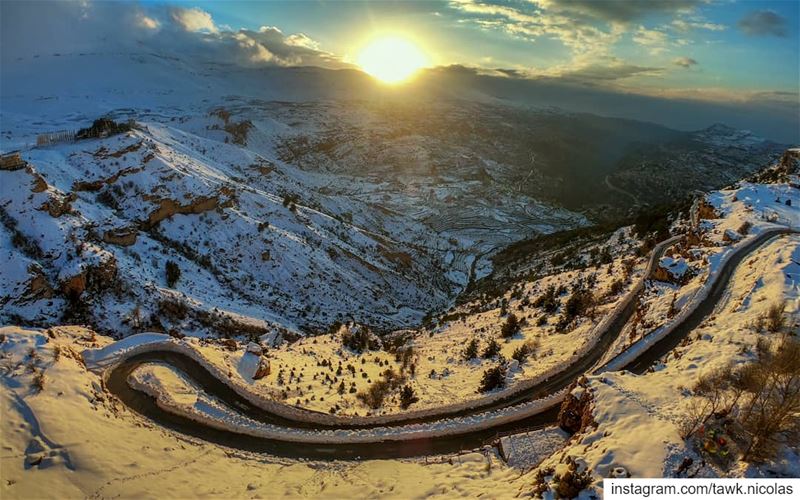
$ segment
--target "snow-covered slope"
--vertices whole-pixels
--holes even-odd
[[[324,327],[336,320],[354,319],[377,325],[399,326],[418,322],[428,309],[442,306],[463,284],[469,269],[456,265],[445,271],[444,256],[465,251],[408,217],[371,211],[365,203],[343,197],[321,195],[316,188],[325,181],[267,159],[240,146],[198,136],[161,124],[145,122],[140,130],[107,138],[31,149],[23,154],[30,164],[24,169],[1,172],[6,257],[17,271],[6,274],[5,317],[18,315],[31,321],[55,322],[63,312],[50,299],[67,295],[74,280],[75,299],[87,302],[89,318],[107,330],[119,330],[122,318],[194,330],[191,324],[180,324],[187,311],[166,312],[163,301],[186,303],[190,310],[221,310],[239,317],[275,323],[295,330],[301,327]],[[25,295],[31,277],[43,276],[51,289],[38,301]],[[165,268],[167,260],[175,261],[181,273],[176,285],[167,287]],[[30,248],[20,250],[21,240]]]
[[[288,141],[321,133],[317,123],[292,114],[292,106],[274,99],[307,99],[311,109],[327,109],[322,99],[357,94],[360,85],[374,87],[355,72],[333,72],[310,68],[256,70],[183,61],[147,53],[48,54],[14,61],[3,71],[2,116],[2,150],[21,148],[26,168],[0,171],[4,271],[2,320],[45,325],[66,321],[90,322],[98,329],[120,335],[147,328],[179,331],[183,334],[261,335],[272,326],[287,331],[320,331],[337,321],[355,320],[383,330],[417,325],[429,312],[442,309],[477,274],[488,272],[486,255],[518,239],[588,223],[581,215],[537,201],[524,193],[452,175],[445,183],[425,172],[408,171],[393,176],[377,158],[353,158],[352,167],[332,173],[310,168],[301,158],[289,158],[280,151]],[[136,120],[134,130],[103,138],[61,141],[102,114],[121,122]],[[353,119],[361,104],[335,105],[339,117]],[[412,135],[407,143],[393,153],[413,155],[418,146]],[[176,265],[181,277],[167,280],[167,263]],[[324,77],[338,83],[326,87]]]

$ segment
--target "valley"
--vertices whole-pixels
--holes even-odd
[[[725,462],[709,454],[695,428],[682,434],[706,394],[698,383],[725,367],[768,362],[793,348],[799,325],[800,150],[721,124],[687,132],[651,123],[473,96],[444,95],[434,87],[411,96],[372,85],[357,71],[314,68],[250,68],[142,52],[87,52],[18,59],[5,67],[2,103],[0,190],[0,370],[4,402],[3,494],[46,495],[36,473],[63,491],[94,497],[147,492],[150,480],[177,497],[201,490],[211,496],[308,495],[361,496],[354,488],[399,496],[547,495],[567,486],[602,494],[602,479],[622,470],[637,477],[692,473],[705,477],[794,475],[799,462],[786,426],[775,432],[759,463],[743,459],[754,442],[743,422],[731,442],[737,458]],[[71,65],[86,72],[75,81],[94,81],[90,89],[29,77],[56,73]],[[418,484],[391,483],[395,467],[425,479]],[[240,486],[220,478],[232,474],[249,478]],[[649,434],[660,441],[644,451]]]

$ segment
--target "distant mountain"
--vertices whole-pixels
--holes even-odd
[[[467,100],[438,92],[388,91],[358,71],[311,68],[246,68],[184,60],[151,53],[45,54],[4,65],[2,79],[0,149],[21,149],[26,167],[0,171],[0,259],[5,270],[0,288],[1,321],[23,324],[50,324],[60,321],[85,322],[116,335],[144,328],[221,334],[256,333],[271,325],[293,332],[323,331],[336,321],[353,320],[386,330],[416,325],[432,312],[446,308],[469,284],[491,272],[491,255],[517,241],[589,224],[592,220],[627,213],[633,206],[681,197],[698,189],[718,187],[764,164],[780,146],[719,124],[692,134],[650,123],[562,111],[551,106],[525,107],[504,104],[486,97]],[[59,142],[100,116],[137,125],[128,133],[73,142]]]
[[[612,184],[634,195],[644,203],[655,204],[673,201],[695,191],[707,191],[723,187],[771,163],[778,158],[787,146],[761,138],[746,130],[738,130],[722,124],[716,124],[702,130],[683,134],[669,141],[636,145],[618,162],[609,179]]]

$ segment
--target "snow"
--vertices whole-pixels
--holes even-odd
[[[177,350],[195,357],[235,389],[256,399],[258,384],[246,379],[256,357],[244,344],[233,352],[214,342],[188,337],[180,341],[165,334],[147,333],[116,341],[79,327],[62,327],[41,331],[9,327],[0,328],[4,435],[2,495],[45,496],[56,489],[65,496],[145,495],[157,487],[162,495],[220,494],[235,497],[257,493],[269,485],[264,494],[354,496],[366,493],[407,497],[493,494],[506,497],[530,490],[535,471],[520,476],[517,468],[526,470],[544,458],[539,468],[564,467],[563,459],[571,455],[587,466],[598,481],[622,467],[635,477],[670,475],[693,452],[680,438],[676,429],[688,400],[685,391],[699,377],[730,362],[745,362],[759,335],[748,326],[778,298],[784,298],[791,328],[800,329],[800,235],[778,237],[743,261],[732,278],[730,290],[712,318],[652,371],[640,376],[607,372],[588,379],[594,402],[593,416],[598,426],[565,443],[558,430],[545,430],[502,438],[513,467],[505,466],[492,452],[434,459],[427,465],[420,460],[326,463],[320,476],[321,464],[234,452],[176,435],[141,419],[106,394],[100,370],[137,353],[155,349]],[[287,433],[244,418],[202,392],[173,367],[150,363],[133,374],[147,391],[158,395],[160,404],[212,425],[256,435]],[[546,401],[473,417],[417,426],[343,432],[333,431],[315,436],[292,433],[292,440],[364,440],[442,435],[521,418],[550,403]],[[775,462],[759,467],[741,464],[727,473],[708,465],[697,471],[702,476],[734,475],[762,477],[774,473],[798,476],[800,457],[789,449]],[[313,349],[334,356],[340,340],[321,336],[266,351],[272,363],[281,362],[282,356]],[[736,248],[719,242],[716,252],[709,252],[704,274],[715,273]],[[445,324],[433,337],[419,336],[412,343],[423,353],[428,339],[435,339],[454,328],[458,321]],[[743,244],[777,226],[756,221]],[[472,313],[487,325],[499,323],[497,309]],[[739,224],[723,218],[711,222],[709,230],[715,236],[720,226]],[[33,385],[37,373],[44,373],[44,391],[35,392]],[[531,285],[531,292],[549,283],[550,278]],[[519,343],[527,336],[526,330],[510,342]],[[452,348],[439,350],[455,360]],[[512,311],[520,299],[509,300]],[[382,361],[395,362],[383,353]],[[726,213],[735,219],[738,210]]]
[[[683,344],[670,354],[652,371],[637,376],[628,372],[606,372],[589,377],[589,387],[594,399],[593,416],[598,425],[576,436],[562,452],[549,458],[541,466],[546,467],[559,463],[560,457],[573,456],[586,464],[596,478],[595,489],[602,490],[600,478],[609,477],[615,467],[624,467],[634,477],[656,477],[673,476],[685,457],[693,458],[697,465],[700,460],[690,446],[679,436],[678,426],[685,413],[689,398],[686,391],[699,378],[731,363],[741,363],[751,359],[753,346],[764,335],[751,327],[756,317],[764,313],[770,305],[779,300],[785,301],[790,330],[800,331],[800,235],[788,235],[770,242],[739,265],[732,278],[730,291],[716,308],[713,318],[706,322]],[[696,469],[699,477],[767,477],[778,475],[793,477],[800,475],[800,458],[796,451],[784,450],[783,454],[772,462],[760,466],[740,464],[727,471],[717,469],[711,463]]]
[[[175,434],[152,424],[126,409],[103,392],[101,376],[83,368],[78,352],[85,346],[109,343],[107,339],[78,327],[52,328],[54,338],[45,332],[4,326],[0,331],[6,340],[0,344],[1,390],[0,419],[3,426],[3,453],[0,459],[0,496],[29,498],[58,497],[146,497],[154,494],[176,498],[204,496],[239,497],[309,496],[334,498],[372,496],[403,498],[451,498],[455,496],[475,497],[486,491],[502,496],[513,496],[526,485],[526,480],[491,452],[438,457],[416,460],[380,460],[353,462],[294,461],[230,450]],[[37,350],[37,365],[44,370],[46,382],[42,393],[31,392],[32,375],[26,368],[31,347]],[[153,370],[174,394],[179,386],[177,378],[169,379],[170,369],[156,365]],[[26,456],[35,457],[40,446],[46,459],[38,466],[26,466]],[[55,345],[62,351],[58,361],[53,360]]]
[[[719,273],[719,269],[736,251],[764,234],[777,234],[787,229],[798,229],[800,225],[800,190],[785,184],[755,184],[743,182],[733,189],[711,192],[705,198],[719,212],[720,218],[700,221],[699,228],[703,237],[701,244],[686,250],[683,255],[665,256],[661,262],[664,267],[671,270],[677,268],[684,273],[690,269],[694,275],[689,281],[678,286],[652,281],[647,285],[644,296],[640,300],[640,308],[645,311],[640,331],[628,325],[619,340],[606,357],[606,370],[627,364],[649,345],[668,334],[672,325],[679,323],[708,292]],[[732,230],[739,236],[725,241],[723,234]],[[675,297],[675,309],[671,318],[668,312]],[[765,214],[778,214],[774,220],[767,220]],[[749,224],[749,229],[742,235],[739,230]],[[786,199],[794,201],[790,206],[785,204]]]
[[[322,81],[314,90],[298,85],[300,69],[284,73],[187,62],[151,54],[107,53],[49,55],[3,65],[2,150],[21,148],[27,169],[0,172],[0,305],[0,323],[58,325],[74,305],[63,299],[63,288],[73,279],[87,277],[87,312],[102,335],[76,326],[36,330],[10,326],[0,328],[3,444],[0,497],[38,497],[189,496],[441,497],[514,496],[531,488],[532,475],[518,473],[540,462],[563,469],[562,457],[575,455],[599,480],[621,467],[637,477],[669,475],[690,451],[675,430],[686,404],[685,389],[701,375],[730,362],[745,362],[759,335],[747,326],[779,296],[795,329],[800,315],[800,237],[788,236],[771,243],[743,262],[719,311],[650,374],[603,373],[571,394],[593,393],[596,427],[568,442],[559,430],[547,429],[503,437],[500,444],[513,467],[505,467],[491,450],[423,460],[314,463],[232,451],[172,433],[134,414],[104,391],[104,370],[128,356],[160,349],[188,354],[252,403],[298,420],[391,422],[402,414],[396,393],[378,411],[365,408],[348,389],[364,390],[387,369],[403,371],[403,364],[385,350],[358,354],[343,347],[338,333],[321,334],[335,321],[368,324],[383,332],[417,327],[429,311],[445,311],[430,328],[407,330],[415,364],[402,372],[420,399],[408,412],[419,415],[472,407],[533,385],[568,366],[574,357],[595,347],[597,335],[641,289],[642,323],[625,331],[611,353],[632,356],[670,328],[700,300],[726,260],[743,245],[778,227],[800,227],[800,195],[790,184],[739,184],[706,197],[720,217],[697,223],[703,240],[692,248],[675,248],[660,263],[676,277],[691,277],[683,284],[652,282],[643,258],[633,259],[630,228],[622,228],[590,249],[614,249],[610,262],[572,271],[550,263],[555,253],[534,257],[509,271],[518,280],[495,296],[456,305],[457,294],[493,272],[491,257],[502,247],[528,237],[588,224],[583,215],[545,203],[519,191],[511,167],[472,148],[401,130],[391,112],[414,114],[414,104],[396,108],[325,98],[343,93]],[[219,428],[301,442],[367,442],[441,436],[518,421],[558,403],[566,393],[497,411],[412,426],[314,433],[250,421],[194,386],[190,377],[164,364],[146,364],[133,373],[131,383],[157,397],[162,407]],[[521,331],[500,346],[505,359],[526,342],[536,342],[535,357],[510,366],[507,388],[482,396],[476,391],[481,374],[500,360],[462,360],[463,345],[473,337],[484,343],[497,336],[508,310],[527,320]],[[590,279],[599,302],[594,317],[581,317],[563,333],[555,332],[554,318],[529,304],[547,288]],[[108,138],[34,148],[38,133],[85,126],[106,112],[116,120],[136,119],[137,130]],[[800,474],[797,452],[789,450],[773,465],[735,468],[733,475]],[[761,143],[752,134],[714,127],[705,133],[722,147]],[[245,145],[233,144],[216,109],[224,105],[232,120],[253,122]],[[431,114],[490,113],[494,109],[438,103]],[[633,270],[621,293],[609,293],[630,257]],[[234,351],[207,338],[222,334],[244,340]],[[166,262],[176,262],[182,273],[175,285],[166,282]],[[252,377],[262,359],[270,362],[272,373],[257,382]],[[106,241],[130,232],[134,242]],[[190,335],[181,340],[149,329]],[[588,264],[587,247],[574,258]],[[337,381],[352,384],[339,396]],[[78,85],[76,74],[97,84]],[[726,474],[709,466],[701,474]],[[485,173],[489,181],[475,180],[475,171]]]
[[[677,259],[669,256],[665,256],[659,261],[659,265],[664,268],[668,270],[671,275],[676,278],[682,278],[686,274],[689,269],[689,266],[685,260],[685,259],[679,257]]]
[[[500,440],[500,449],[502,454],[509,466],[524,469],[530,469],[564,446],[569,436],[566,432],[556,427],[549,428],[503,436]]]
[[[83,351],[82,355],[87,367],[91,369],[99,371],[119,362],[124,357],[128,354],[134,351],[139,351],[142,346],[146,346],[152,344],[160,345],[166,342],[170,342],[171,337],[165,334],[153,333],[142,333],[133,335],[110,344],[100,349],[88,349]]]

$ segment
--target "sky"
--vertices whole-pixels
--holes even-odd
[[[50,2],[2,0],[0,53],[4,63],[55,51],[117,50],[122,46],[245,66],[312,66],[359,69],[359,55],[376,39],[390,35],[412,42],[426,57],[426,66],[470,71],[477,75],[494,77],[499,86],[508,86],[503,80],[576,89],[585,96],[598,92],[689,101],[739,106],[740,122],[752,112],[766,125],[773,111],[782,117],[771,129],[791,128],[782,136],[800,140],[800,21],[800,2],[762,0],[513,0],[502,2],[483,0],[414,1],[265,1],[142,0],[136,3],[84,0]],[[694,117],[694,121],[666,124],[689,127],[702,121]],[[398,61],[392,54],[386,56],[390,65]]]
[[[302,33],[315,42],[316,46],[349,62],[357,61],[358,51],[372,39],[386,33],[396,33],[415,41],[435,65],[457,64],[478,67],[512,69],[531,76],[567,77],[647,92],[668,93],[695,93],[713,98],[740,98],[742,94],[757,92],[797,92],[800,67],[799,1],[732,1],[650,0],[646,1],[546,0],[495,2],[462,0],[439,2],[358,2],[354,1],[238,2],[186,2],[181,5],[197,7],[210,14],[217,26],[255,30],[271,25],[288,34]]]

